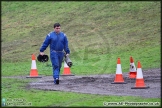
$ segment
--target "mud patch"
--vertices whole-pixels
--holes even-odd
[[[115,74],[96,75],[76,76],[60,76],[60,84],[58,85],[54,85],[52,76],[45,76],[41,78],[34,82],[32,82],[28,85],[28,89],[31,88],[39,89],[43,90],[62,91],[74,92],[83,93],[95,94],[106,95],[128,96],[138,96],[146,98],[161,98],[161,73],[160,75],[161,69],[151,69],[149,70],[143,70],[143,75],[145,82],[146,86],[147,86],[151,87],[147,89],[132,89],[130,88],[135,86],[135,79],[131,79],[128,77],[129,73],[123,73],[124,81],[128,84],[112,84],[110,83],[114,81]]]

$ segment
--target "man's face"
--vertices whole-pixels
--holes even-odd
[[[56,27],[54,29],[55,32],[59,33],[61,28],[60,26]]]

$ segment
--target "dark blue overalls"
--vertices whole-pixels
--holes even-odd
[[[66,54],[70,54],[70,51],[68,47],[68,41],[66,36],[63,32],[57,33],[55,31],[51,32],[46,36],[46,38],[43,43],[40,49],[40,52],[44,52],[48,46],[49,44],[50,46],[50,57],[53,68],[53,74],[54,82],[57,77],[59,80],[60,71],[62,63],[62,61],[64,56],[64,52],[65,50]]]

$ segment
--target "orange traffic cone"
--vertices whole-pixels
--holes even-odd
[[[65,61],[64,62],[64,68],[62,76],[74,76],[73,73],[72,75],[69,67]]]
[[[122,71],[120,61],[120,57],[119,59],[118,57],[117,62],[116,74],[114,82],[110,83],[113,84],[126,84],[126,82],[124,82],[123,75],[122,76]]]
[[[30,72],[30,76],[25,77],[28,78],[41,78],[41,76],[38,76],[38,71],[36,65],[36,58],[34,54],[32,54],[32,63]]]
[[[140,61],[138,61],[138,66],[137,71],[136,80],[135,87],[130,88],[133,89],[146,89],[150,87],[148,86],[146,86],[144,82],[142,71]]]
[[[130,60],[130,67],[129,78],[136,78],[137,71],[136,70],[136,69],[133,58],[132,57],[131,55]]]

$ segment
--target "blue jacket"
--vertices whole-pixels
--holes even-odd
[[[52,32],[50,32],[46,37],[46,38],[43,43],[40,49],[40,52],[44,52],[50,43],[50,52],[54,50],[57,51],[63,51],[63,50],[67,53],[65,54],[70,54],[70,51],[68,47],[68,41],[66,36],[67,35],[62,32],[58,33],[58,34],[54,31]]]

